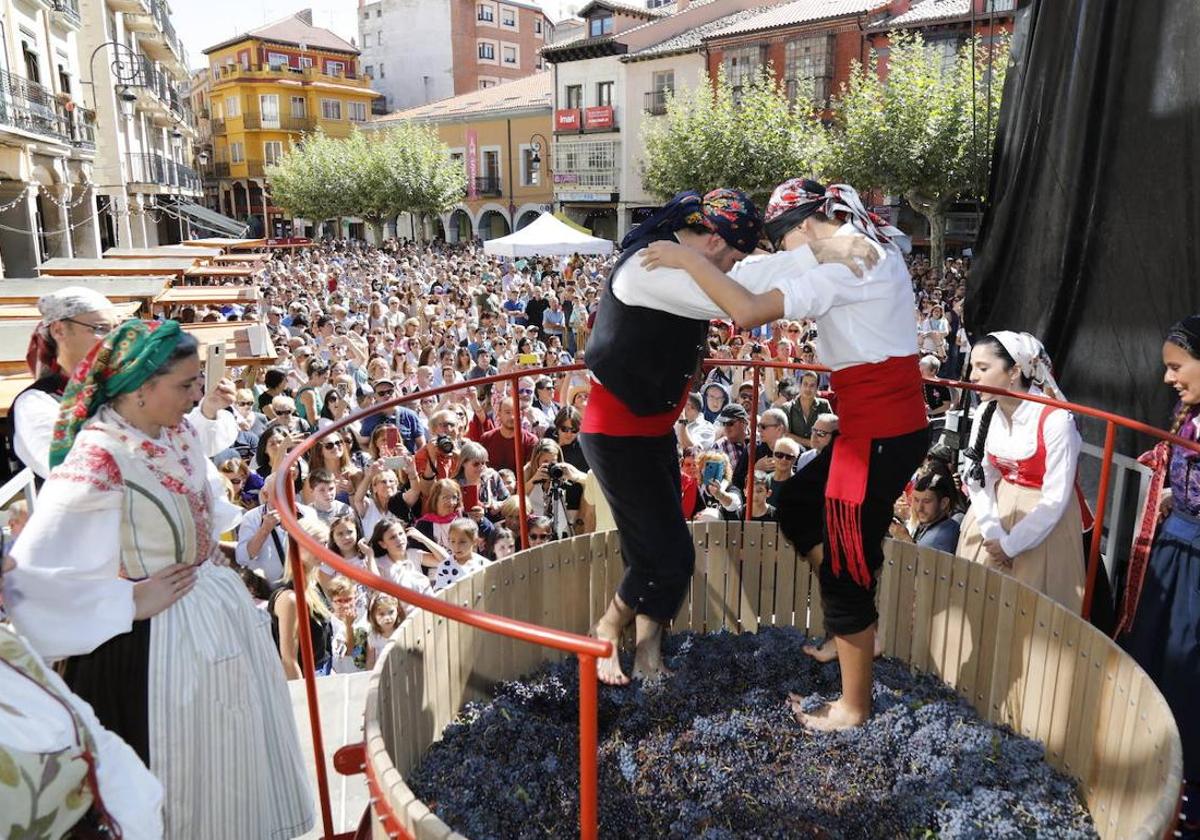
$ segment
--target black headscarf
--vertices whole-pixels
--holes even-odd
[[[692,191],[679,193],[647,220],[631,230],[619,244],[623,251],[634,252],[656,241],[673,238],[674,233],[688,226],[699,225],[718,235],[731,247],[748,254],[757,247],[762,231],[762,218],[751,199],[740,191],[728,189],[715,189],[701,197],[699,193]]]

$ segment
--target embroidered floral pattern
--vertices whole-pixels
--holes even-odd
[[[80,441],[72,449],[69,455],[62,465],[51,472],[48,481],[65,481],[88,484],[102,492],[119,491],[124,487],[120,470],[113,456],[106,450],[98,445]]]

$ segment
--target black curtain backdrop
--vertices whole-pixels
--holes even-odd
[[[976,335],[999,329],[1027,330],[1043,339],[1068,399],[1162,426],[1167,423],[1174,396],[1162,383],[1161,339],[1172,322],[1200,310],[1200,30],[1200,3],[1195,0],[1037,0],[1019,13],[1013,40],[1014,63],[1005,86],[990,191],[966,303],[966,324]],[[1118,436],[1118,450],[1135,454],[1148,442],[1127,434]],[[1102,443],[1102,427],[1081,423],[1086,439]]]

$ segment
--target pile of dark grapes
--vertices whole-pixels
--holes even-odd
[[[800,651],[808,640],[795,630],[770,628],[756,634],[674,635],[667,641],[667,663],[676,673],[665,680],[600,690],[600,817],[602,837],[725,840],[736,838],[1096,838],[1096,832],[1071,779],[1049,768],[1039,744],[981,720],[971,707],[935,678],[912,675],[902,662],[884,659],[875,664],[874,716],[865,726],[838,733],[812,734],[797,724],[784,701],[789,690],[809,697],[813,705],[838,694],[838,665],[819,665]],[[470,838],[569,838],[578,835],[578,665],[574,658],[543,667],[525,680],[500,684],[491,703],[468,705],[428,752],[410,780],[414,792],[454,829]]]

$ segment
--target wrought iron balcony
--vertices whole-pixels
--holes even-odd
[[[72,145],[79,149],[92,150],[96,149],[95,134],[95,111],[76,107],[71,113],[70,128]]]
[[[53,8],[68,24],[76,27],[80,27],[82,23],[78,0],[53,0]]]
[[[70,122],[67,113],[48,88],[4,70],[0,70],[0,125],[7,125],[17,129],[37,134],[67,143],[71,142]]]
[[[481,176],[475,178],[475,191],[477,195],[498,197],[503,194],[499,177],[495,176]]]
[[[230,175],[230,163],[226,161],[219,161],[214,164],[214,175],[219,178],[228,178]]]
[[[668,89],[657,89],[659,90],[647,91],[644,95],[644,111],[652,115],[662,115],[667,113],[667,102],[673,92]]]
[[[153,184],[169,187],[175,187],[191,191],[199,191],[201,187],[201,178],[192,168],[176,162],[156,153],[128,153],[129,183],[144,184]]]

